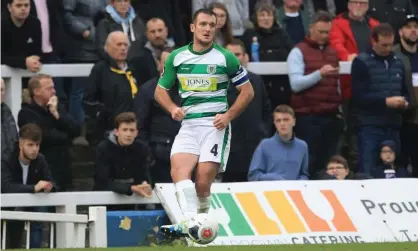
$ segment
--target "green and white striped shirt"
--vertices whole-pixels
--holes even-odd
[[[227,95],[227,90],[231,82],[233,86],[239,86],[249,82],[246,69],[241,66],[239,61],[233,53],[214,43],[212,47],[205,51],[201,52],[197,52],[193,51],[193,42],[188,45],[180,48],[172,52],[167,58],[163,72],[159,80],[158,85],[163,88],[168,90],[173,87],[177,79],[179,82],[179,93],[182,99],[182,107],[186,112],[185,120],[208,118],[207,121],[212,121],[214,116],[220,113],[224,113],[228,110]]]

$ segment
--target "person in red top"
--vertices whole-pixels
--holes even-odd
[[[349,0],[347,5],[348,11],[337,16],[333,21],[330,36],[330,44],[337,52],[338,57],[340,61],[352,61],[358,54],[367,50],[371,45],[371,30],[379,24],[377,20],[367,16],[367,12],[369,8],[369,0]],[[351,87],[351,75],[342,75],[340,78],[340,82],[341,94],[344,101],[343,110],[346,123],[346,129],[342,137],[341,147],[342,153],[347,160],[350,166],[356,166],[357,152],[355,141],[355,136],[351,125],[350,106],[350,102],[352,94]]]
[[[371,44],[371,30],[379,24],[379,21],[369,17],[366,15],[369,5],[369,0],[349,0],[348,5],[348,12],[338,15],[333,21],[330,33],[330,45],[336,50],[340,61],[351,61],[360,53],[367,50]],[[351,78],[343,78],[341,81],[341,85],[342,95],[344,99],[351,99]]]

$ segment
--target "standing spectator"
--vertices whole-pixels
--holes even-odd
[[[139,121],[139,138],[147,143],[151,149],[154,164],[150,169],[151,177],[154,183],[171,183],[172,181],[170,174],[170,153],[172,145],[181,125],[179,121],[174,120],[158,103],[155,99],[154,95],[158,82],[159,77],[154,77],[139,88],[139,94],[135,97],[134,104],[134,110]],[[167,48],[161,54],[159,65],[159,71],[162,75],[166,59],[173,49]],[[179,106],[181,105],[181,98],[177,88],[171,88],[168,92],[174,103]]]
[[[97,26],[96,40],[97,46],[102,57],[107,57],[104,48],[105,42],[109,34],[114,31],[121,31],[128,36],[129,40],[130,49],[128,53],[128,58],[131,58],[139,53],[135,48],[141,48],[145,43],[145,28],[144,23],[140,17],[135,14],[135,10],[131,5],[130,0],[110,0],[106,8],[105,17],[101,20]]]
[[[380,148],[379,157],[377,163],[378,163],[376,168],[372,169],[372,174],[373,178],[380,178],[378,179],[393,177],[396,178],[408,178],[408,172],[406,168],[397,164],[397,156],[399,153],[398,148],[396,144],[393,140],[387,140],[380,143]],[[386,176],[386,170],[391,170],[395,172],[387,177]]]
[[[369,0],[369,12],[370,16],[382,23],[389,23],[397,32],[402,25],[404,17],[408,14],[415,13],[415,10],[410,0]],[[395,40],[398,41],[400,35],[396,33],[395,36]]]
[[[307,36],[309,32],[309,25],[310,21],[309,17],[304,10],[301,10],[302,0],[284,0],[283,6],[278,10],[277,15],[277,19],[279,23],[288,34],[293,44],[296,44],[304,40],[305,36]]]
[[[21,129],[25,124],[34,123],[42,129],[43,135],[40,151],[45,157],[54,178],[61,189],[65,191],[71,189],[72,185],[72,176],[70,151],[71,142],[80,132],[80,127],[69,114],[67,114],[61,105],[59,106],[57,97],[55,95],[54,83],[51,77],[47,75],[40,74],[31,78],[28,85],[29,92],[32,100],[30,104],[23,104],[18,116],[18,125]]]
[[[130,60],[130,64],[134,70],[135,78],[139,86],[152,79],[160,76],[159,64],[161,57],[162,51],[166,48],[172,48],[176,45],[172,39],[168,39],[168,29],[163,20],[159,18],[151,18],[146,24],[146,36],[148,41],[146,42],[145,46],[141,47],[139,55],[135,57]],[[143,62],[147,62],[146,64]]]
[[[328,43],[331,26],[332,18],[327,12],[318,12],[312,22],[310,32],[310,36],[306,37],[304,41],[296,45],[290,53],[287,61],[291,88],[293,92],[291,103],[296,113],[297,123],[295,129],[296,134],[309,145],[310,177],[315,178],[325,168],[327,160],[333,155],[336,154],[338,142],[344,123],[339,108],[342,103],[342,99],[339,90],[338,78],[339,70],[339,62],[336,51]]]
[[[99,52],[95,42],[96,34],[96,27],[105,10],[108,0],[62,0],[64,9],[64,28],[69,35],[69,39],[67,51],[65,59],[66,63],[88,64],[95,63],[99,60]],[[88,85],[88,77],[78,77],[76,78],[71,78],[71,88],[69,100],[69,111],[73,118],[82,126],[81,137],[76,138],[73,143],[79,145],[87,146],[88,143],[85,138],[86,135],[85,116],[82,104],[84,88]]]
[[[39,193],[43,192],[48,193],[56,189],[53,182],[47,162],[44,157],[39,151],[42,138],[42,131],[36,124],[27,124],[21,128],[19,135],[19,142],[14,144],[14,149],[11,155],[6,158],[2,157],[1,173],[2,175],[2,193]],[[24,221],[8,221],[7,228],[6,248],[20,248],[20,243],[22,235],[24,231]],[[42,238],[43,224],[38,222],[31,222],[30,227],[30,248],[41,248]],[[46,208],[38,208],[26,208],[26,210],[38,212],[45,212]]]
[[[209,4],[208,8],[212,10],[216,15],[217,21],[217,28],[215,42],[220,45],[222,46],[226,46],[227,44],[231,43],[233,38],[231,24],[230,17],[227,9],[224,4],[216,2]]]
[[[418,149],[416,145],[418,141],[418,75],[418,48],[417,44],[418,36],[418,16],[414,15],[408,15],[403,25],[399,31],[400,37],[400,43],[393,48],[393,50],[403,61],[405,69],[405,73],[404,77],[408,88],[409,98],[409,103],[408,110],[405,112],[402,127],[400,132],[402,155],[401,157],[404,165],[411,164],[413,169],[412,176],[418,178]]]
[[[392,140],[399,146],[399,133],[402,122],[402,113],[408,106],[408,93],[404,75],[405,68],[401,59],[392,52],[392,48],[394,40],[394,29],[388,24],[381,24],[373,29],[372,34],[372,48],[369,52],[364,52],[354,59],[351,70],[352,78],[352,93],[353,121],[356,131],[359,156],[357,172],[362,172],[369,175],[376,166],[376,158],[380,143],[385,140]]]
[[[6,94],[6,89],[5,84],[3,78],[0,79],[1,85],[1,100],[0,98],[1,106],[1,156],[7,159],[7,156],[9,156],[13,150],[13,148],[18,138],[16,122],[10,109],[7,104],[4,103]]]
[[[256,6],[256,13],[254,22],[255,24],[255,28],[246,30],[243,36],[243,43],[244,41],[246,51],[249,55],[251,61],[272,62],[281,62],[286,61],[288,55],[292,47],[289,37],[286,32],[277,23],[275,18],[276,10],[273,4],[261,3]],[[266,87],[272,107],[275,107],[280,104],[289,104],[290,101],[291,91],[288,78],[286,75],[271,75],[262,77]],[[252,45],[255,39],[259,45],[258,53],[259,57],[257,59],[257,55],[253,55]]]
[[[242,112],[240,116],[231,122],[231,130],[233,132],[231,139],[231,148],[228,163],[228,167],[221,177],[224,182],[246,182],[248,178],[248,169],[250,165],[252,156],[255,150],[262,139],[271,136],[271,129],[272,115],[270,103],[262,78],[248,70],[248,75],[254,91],[254,97],[246,109]],[[225,47],[239,59],[242,66],[247,67],[249,59],[244,44],[239,40],[235,39]],[[231,86],[228,90],[228,102],[231,106],[236,100],[239,92]]]
[[[336,50],[340,61],[351,61],[360,53],[369,50],[371,46],[371,30],[380,23],[376,20],[365,15],[367,14],[369,0],[348,0],[348,12],[338,15],[333,21],[330,36],[330,45]],[[343,75],[340,79],[340,85],[342,97],[344,101],[343,109],[346,123],[346,130],[342,136],[342,143],[350,166],[356,166],[357,152],[355,140],[355,134],[352,126],[351,115],[351,107],[350,103],[351,97],[351,75]]]
[[[136,140],[138,134],[137,121],[134,113],[120,113],[115,120],[115,129],[110,133],[108,138],[104,140],[97,146],[96,157],[95,190],[104,191],[112,191],[119,194],[130,195],[134,193],[143,197],[150,197],[152,193],[150,184],[149,171],[148,150],[145,144],[140,141]]]
[[[2,15],[1,26],[1,63],[16,68],[26,69],[31,72],[38,72],[41,67],[41,57],[42,53],[41,38],[41,25],[39,20],[35,17],[29,16],[30,8],[30,0],[8,0],[7,8],[10,14]]]
[[[173,40],[177,46],[182,46],[186,45],[186,32],[182,24],[181,13],[179,6],[179,4],[185,0],[132,0],[132,5],[144,22],[146,22],[153,18],[158,18],[162,19],[168,28],[168,38]]]
[[[263,140],[256,149],[253,156],[249,170],[248,177],[248,181],[261,181],[284,180],[308,180],[309,176],[308,165],[309,161],[308,148],[307,144],[302,139],[296,138],[293,132],[293,128],[296,122],[295,118],[295,114],[292,108],[286,105],[280,105],[274,110],[273,117],[275,126],[277,131],[273,137]]]
[[[232,35],[239,38],[244,34],[245,28],[245,24],[249,19],[249,0],[193,0],[193,13],[199,9],[204,8],[211,8],[210,5],[214,3],[218,3],[223,4],[226,8],[231,25],[232,31]]]
[[[91,71],[88,84],[86,87],[84,97],[86,113],[93,117],[97,118],[98,123],[96,130],[103,138],[104,133],[108,132],[114,129],[114,122],[117,115],[123,112],[133,112],[133,101],[138,91],[138,87],[127,62],[128,46],[129,43],[127,35],[121,31],[114,31],[108,35],[105,46],[105,50],[108,56],[94,65]]]

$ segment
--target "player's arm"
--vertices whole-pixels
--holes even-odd
[[[176,79],[176,70],[173,63],[174,59],[173,52],[167,58],[164,68],[163,72],[161,75],[156,88],[154,96],[156,101],[165,109],[172,115],[173,119],[178,120],[183,119],[184,115],[184,111],[174,103],[169,95],[168,91],[172,88],[175,83]]]
[[[228,58],[227,62],[228,72],[230,78],[233,86],[240,92],[236,100],[227,112],[228,117],[233,120],[239,116],[245,109],[254,97],[254,91],[250,82],[247,72],[245,68],[241,66],[239,60],[231,53]]]

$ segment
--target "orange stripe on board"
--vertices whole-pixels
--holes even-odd
[[[283,225],[287,233],[302,233],[307,232],[305,227],[297,215],[294,209],[282,191],[269,191],[264,193],[272,208]]]
[[[331,231],[331,229],[327,222],[319,217],[315,214],[312,211],[307,205],[302,196],[301,192],[299,191],[288,191],[289,196],[290,196],[301,214],[305,220],[305,221],[312,232],[320,232]]]
[[[332,221],[333,224],[337,231],[348,232],[357,232],[357,230],[350,218],[343,207],[333,191],[329,190],[322,190],[321,192],[327,199],[332,207],[334,211],[334,217]]]
[[[260,235],[277,235],[282,234],[276,222],[267,217],[267,216],[256,197],[254,193],[236,193],[235,195],[245,212],[256,231]]]

